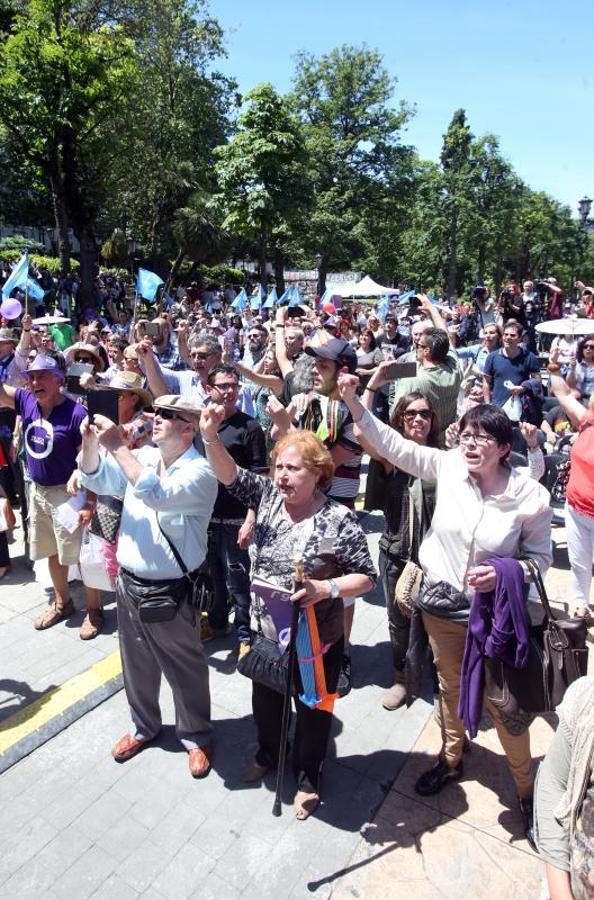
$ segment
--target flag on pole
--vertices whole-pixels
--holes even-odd
[[[299,293],[298,286],[294,285],[291,289],[289,297],[289,301],[288,306],[293,307],[298,306],[302,304],[302,299]]]
[[[285,305],[289,302],[291,295],[291,288],[287,288],[283,293],[279,299],[278,297],[278,305],[281,306]]]
[[[263,308],[268,309],[273,309],[275,305],[278,301],[277,292],[275,287],[273,287],[268,296],[264,304],[263,303]]]
[[[262,285],[257,285],[252,294],[250,301],[250,308],[253,310],[259,310],[266,295]]]
[[[29,276],[26,281],[27,291],[32,298],[36,300],[43,301],[46,292],[44,290],[38,283],[36,280]]]
[[[27,286],[27,282],[29,266],[28,253],[25,252],[19,261],[12,270],[8,278],[2,287],[2,296],[5,298],[9,297],[12,292],[15,288],[20,288],[24,290]]]
[[[390,298],[388,295],[386,295],[380,299],[377,310],[378,317],[382,324],[384,323],[388,313],[389,308]]]
[[[245,288],[241,288],[241,290],[237,296],[232,303],[231,306],[235,311],[240,313],[244,311],[246,307],[248,298],[246,293]]]
[[[136,288],[138,295],[151,302],[153,301],[158,289],[164,282],[157,274],[143,268],[139,268]]]

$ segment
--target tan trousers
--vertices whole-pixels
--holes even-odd
[[[440,711],[443,742],[441,756],[450,767],[455,767],[462,758],[465,729],[457,714],[460,692],[461,673],[467,629],[465,625],[443,618],[432,616],[423,611],[423,621],[431,646],[438,675],[440,691]],[[509,733],[499,718],[498,709],[486,700],[486,708],[493,720],[520,797],[532,797],[534,782],[530,752],[530,737],[528,729],[522,734],[515,736]]]

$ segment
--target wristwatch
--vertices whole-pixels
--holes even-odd
[[[334,579],[329,579],[330,591],[330,599],[337,599],[340,595],[340,587]]]

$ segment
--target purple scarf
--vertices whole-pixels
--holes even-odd
[[[497,577],[495,590],[485,593],[475,592],[471,602],[461,679],[458,715],[463,722],[471,738],[476,736],[482,712],[485,680],[484,669],[484,658],[495,658],[517,668],[526,667],[528,656],[529,626],[524,583],[524,572],[518,560],[507,558],[493,558],[482,561],[482,565],[491,565],[496,569]]]

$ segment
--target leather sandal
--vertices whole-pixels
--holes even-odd
[[[95,638],[103,630],[104,620],[102,609],[88,609],[84,620],[80,627],[79,636],[81,640],[90,640]]]
[[[296,818],[301,821],[307,819],[317,808],[320,802],[320,798],[318,794],[314,793],[310,793],[303,791],[298,791],[294,799],[294,809]]]
[[[34,624],[35,630],[45,630],[74,615],[76,611],[71,599],[61,607],[57,607],[55,601],[51,603],[47,609],[35,620]]]

